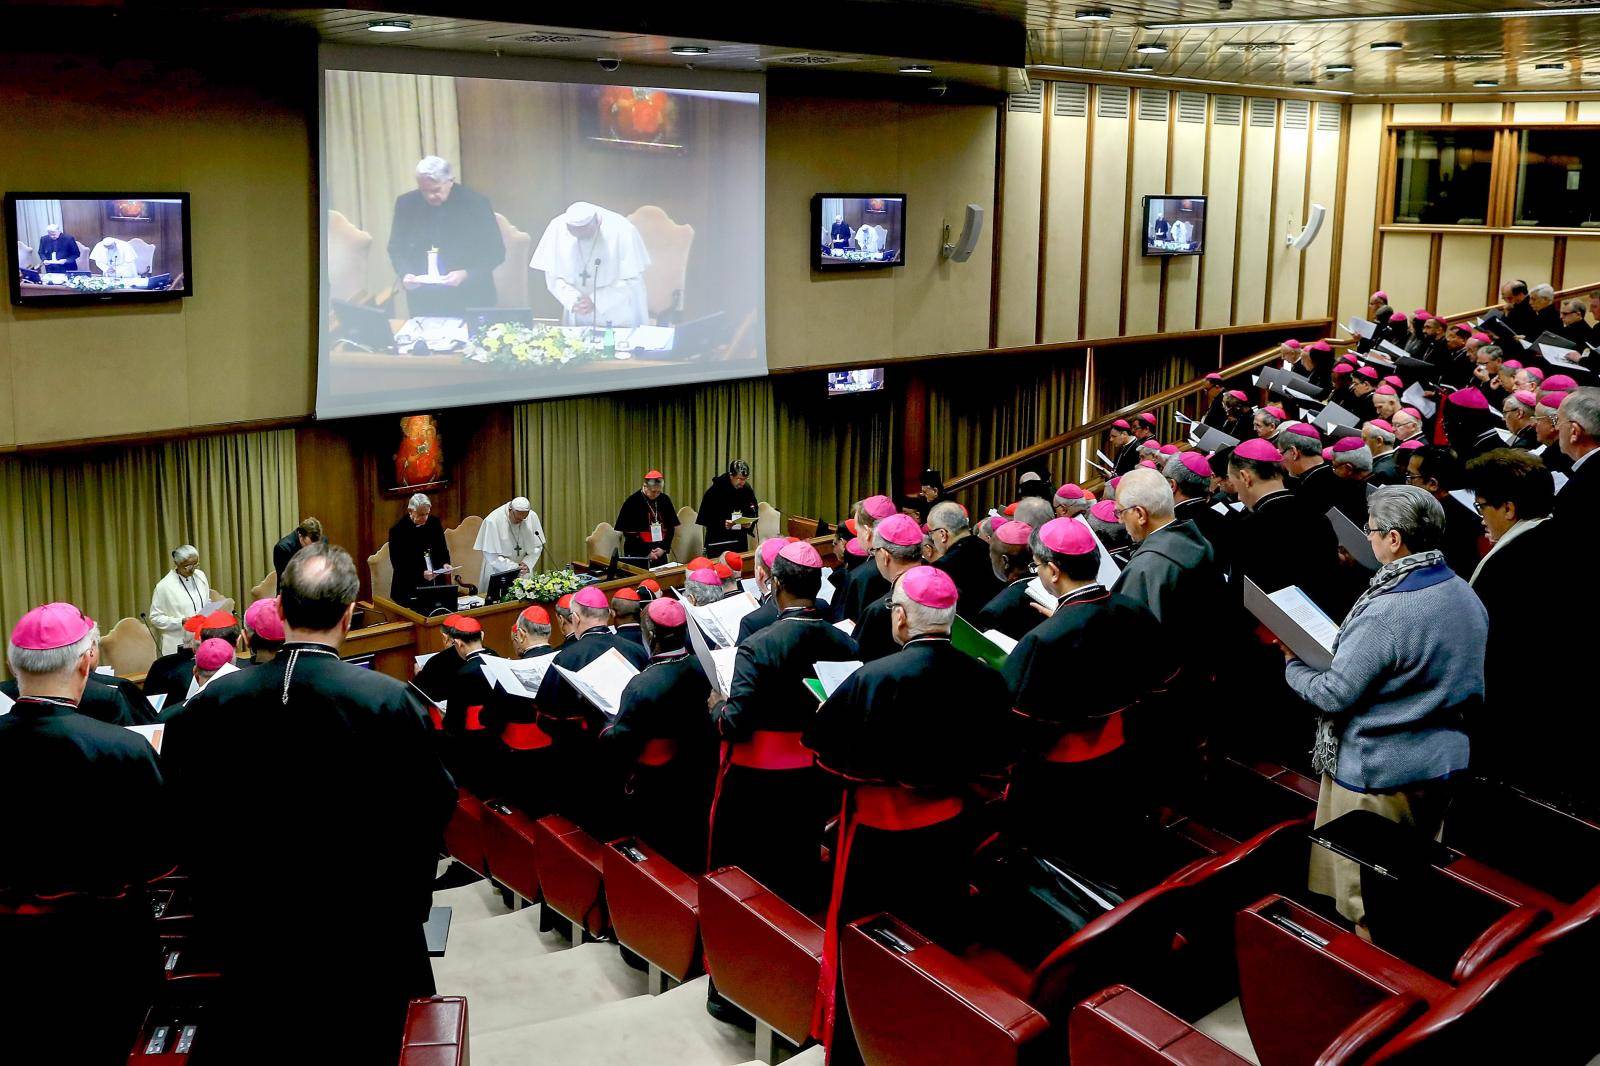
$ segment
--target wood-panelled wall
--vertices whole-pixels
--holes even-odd
[[[1347,108],[1338,103],[1237,96],[1061,81],[1042,83],[1032,92],[1006,101],[1002,183],[1001,274],[997,295],[996,338],[1001,347],[1207,329],[1323,317],[1332,307]],[[1142,197],[1167,194],[1209,197],[1203,257],[1146,258],[1140,254]],[[1284,234],[1303,225],[1314,202],[1329,210],[1322,235],[1304,253],[1287,249]]]

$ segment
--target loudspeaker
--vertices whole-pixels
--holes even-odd
[[[969,259],[981,235],[983,219],[983,208],[979,205],[969,203],[966,207],[963,229],[955,243],[950,243],[950,227],[947,222],[944,227],[944,241],[941,251],[942,257],[958,262],[964,262]]]
[[[1319,233],[1327,212],[1322,204],[1312,203],[1310,214],[1305,225],[1298,234],[1290,234],[1286,236],[1286,242],[1293,250],[1303,250],[1311,244]]]

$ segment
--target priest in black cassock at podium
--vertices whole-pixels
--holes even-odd
[[[734,459],[729,464],[727,473],[716,477],[702,498],[696,520],[705,530],[705,554],[711,557],[730,550],[742,553],[748,550],[749,533],[757,513],[757,497],[749,483],[750,467],[743,459]]]
[[[619,511],[615,527],[624,537],[623,554],[635,558],[645,558],[651,566],[666,562],[675,531],[679,523],[673,501],[663,490],[664,477],[660,471],[652,469],[645,474],[641,488],[624,501]]]
[[[436,569],[450,565],[450,557],[441,520],[431,514],[431,502],[426,495],[419,493],[412,496],[408,502],[406,514],[390,528],[388,536],[389,556],[393,574],[389,597],[400,604],[411,604],[420,586],[434,582]]]
[[[278,1061],[283,1049],[266,1036],[282,1028],[285,990],[331,1006],[296,1018],[296,1038],[317,1049],[318,1061],[357,1064],[393,1063],[409,997],[432,995],[434,986],[423,933],[443,830],[458,797],[455,783],[438,759],[423,708],[404,682],[339,660],[360,583],[348,552],[320,541],[301,550],[286,568],[279,601],[288,639],[278,657],[199,692],[167,724],[161,761],[178,826],[179,860],[193,884],[197,915],[206,925],[225,979],[210,1006],[191,1062],[237,1066]],[[297,906],[285,894],[295,871],[313,871],[360,890],[359,906]]]
[[[495,307],[497,299],[492,272],[505,259],[505,247],[492,205],[486,197],[456,181],[450,162],[436,156],[427,156],[418,162],[415,173],[417,189],[400,195],[395,203],[387,254],[406,291],[406,306],[411,316],[464,317],[468,307]]]

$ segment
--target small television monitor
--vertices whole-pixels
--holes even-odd
[[[142,192],[128,193],[43,192],[6,194],[4,202],[11,301],[18,306],[49,306],[111,302],[145,302],[191,296],[193,289],[190,253],[189,194]]]
[[[903,265],[906,215],[905,194],[860,194],[820,193],[812,197],[811,230],[813,270],[828,271],[886,268]]]
[[[1168,256],[1201,255],[1204,249],[1206,205],[1206,196],[1144,196],[1143,201],[1143,256]]]
[[[828,372],[828,396],[838,396],[880,391],[884,388],[884,369],[880,367]]]

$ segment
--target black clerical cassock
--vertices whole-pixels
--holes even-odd
[[[67,700],[22,697],[0,721],[0,808],[7,824],[0,856],[0,1010],[10,1021],[3,1059],[17,1063],[123,1063],[146,1010],[161,984],[160,953],[146,884],[173,864],[161,776],[153,749],[142,736],[79,714]]]
[[[975,535],[969,533],[949,546],[945,554],[932,564],[946,572],[956,584],[959,596],[958,614],[965,619],[974,619],[1001,589],[1001,583],[994,573],[987,544]]]
[[[995,629],[1016,640],[1020,639],[1039,625],[1046,616],[1034,606],[1035,601],[1028,593],[1028,587],[1033,580],[1033,576],[1025,576],[1010,583],[991,599],[979,613],[973,623],[981,631]]]
[[[553,739],[540,725],[537,704],[531,699],[512,696],[501,690],[483,713],[482,720],[489,735],[495,739],[485,772],[487,793],[534,818],[547,814],[553,806],[556,752]],[[558,649],[547,644],[525,650],[518,658],[524,660],[554,655]]]
[[[424,573],[429,563],[436,568],[447,566],[450,562],[449,550],[444,536],[442,523],[437,515],[430,515],[421,526],[416,525],[407,513],[392,526],[387,537],[393,575],[389,597],[400,604],[410,604],[418,588],[425,583]]]
[[[480,648],[462,657],[455,671],[442,681],[436,699],[445,702],[442,735],[444,760],[459,785],[486,799],[493,797],[490,770],[498,737],[489,727],[501,694],[484,669],[481,661],[487,652]]]
[[[858,622],[865,607],[874,600],[886,594],[891,589],[888,580],[882,576],[874,560],[869,556],[864,563],[857,565],[847,572],[835,606],[835,620],[849,619],[853,622]]]
[[[426,712],[404,682],[342,662],[333,647],[291,641],[277,658],[202,691],[168,722],[161,757],[173,810],[180,819],[180,863],[192,879],[198,909],[227,978],[210,1004],[195,1063],[254,1063],[275,1052],[266,1035],[281,1029],[284,990],[328,999],[329,1009],[308,1011],[295,1022],[296,1035],[325,1062],[374,1063],[394,1060],[409,997],[430,995],[434,988],[423,932],[444,827],[456,804],[457,787],[437,756]],[[296,907],[286,887],[306,871],[359,890],[359,906]]]
[[[437,249],[437,268],[440,276],[462,269],[468,276],[458,286],[421,285],[406,291],[406,306],[412,316],[464,317],[468,307],[492,307],[498,304],[492,271],[505,259],[505,246],[489,199],[457,182],[442,205],[430,205],[418,189],[397,197],[387,250],[396,275],[428,275],[428,251]]]
[[[742,553],[748,550],[749,533],[746,525],[736,525],[730,529],[724,527],[734,513],[752,519],[757,516],[757,496],[748,481],[743,487],[735,487],[727,473],[716,477],[702,498],[696,520],[705,530],[706,550],[708,555],[730,550]]]
[[[77,705],[77,713],[117,727],[149,724],[157,720],[151,704],[140,695],[137,688],[125,680],[92,674]],[[0,692],[15,700],[19,695],[16,681],[0,682]],[[181,700],[185,692],[180,692],[176,698]],[[189,660],[192,666],[193,658],[192,651]],[[189,680],[185,677],[185,690]]]
[[[717,739],[706,710],[710,686],[698,662],[684,649],[653,656],[643,670],[625,687],[617,716],[598,738],[606,773],[600,779],[609,786],[622,785],[614,794],[621,800],[611,835],[635,834],[683,871],[694,875],[704,871],[710,804],[716,772]]]
[[[738,647],[730,693],[711,713],[719,735],[726,742],[712,811],[709,868],[735,864],[780,896],[804,910],[819,903],[818,839],[836,795],[814,767],[811,753],[799,742],[816,711],[817,702],[804,685],[817,661],[847,661],[857,657],[855,643],[812,608],[785,609],[778,620]]]
[[[624,541],[623,554],[632,557],[648,556],[655,549],[669,550],[679,521],[671,498],[662,491],[653,501],[641,489],[631,495],[622,503],[614,528],[623,533]],[[651,539],[654,530],[659,532],[659,540]]]

